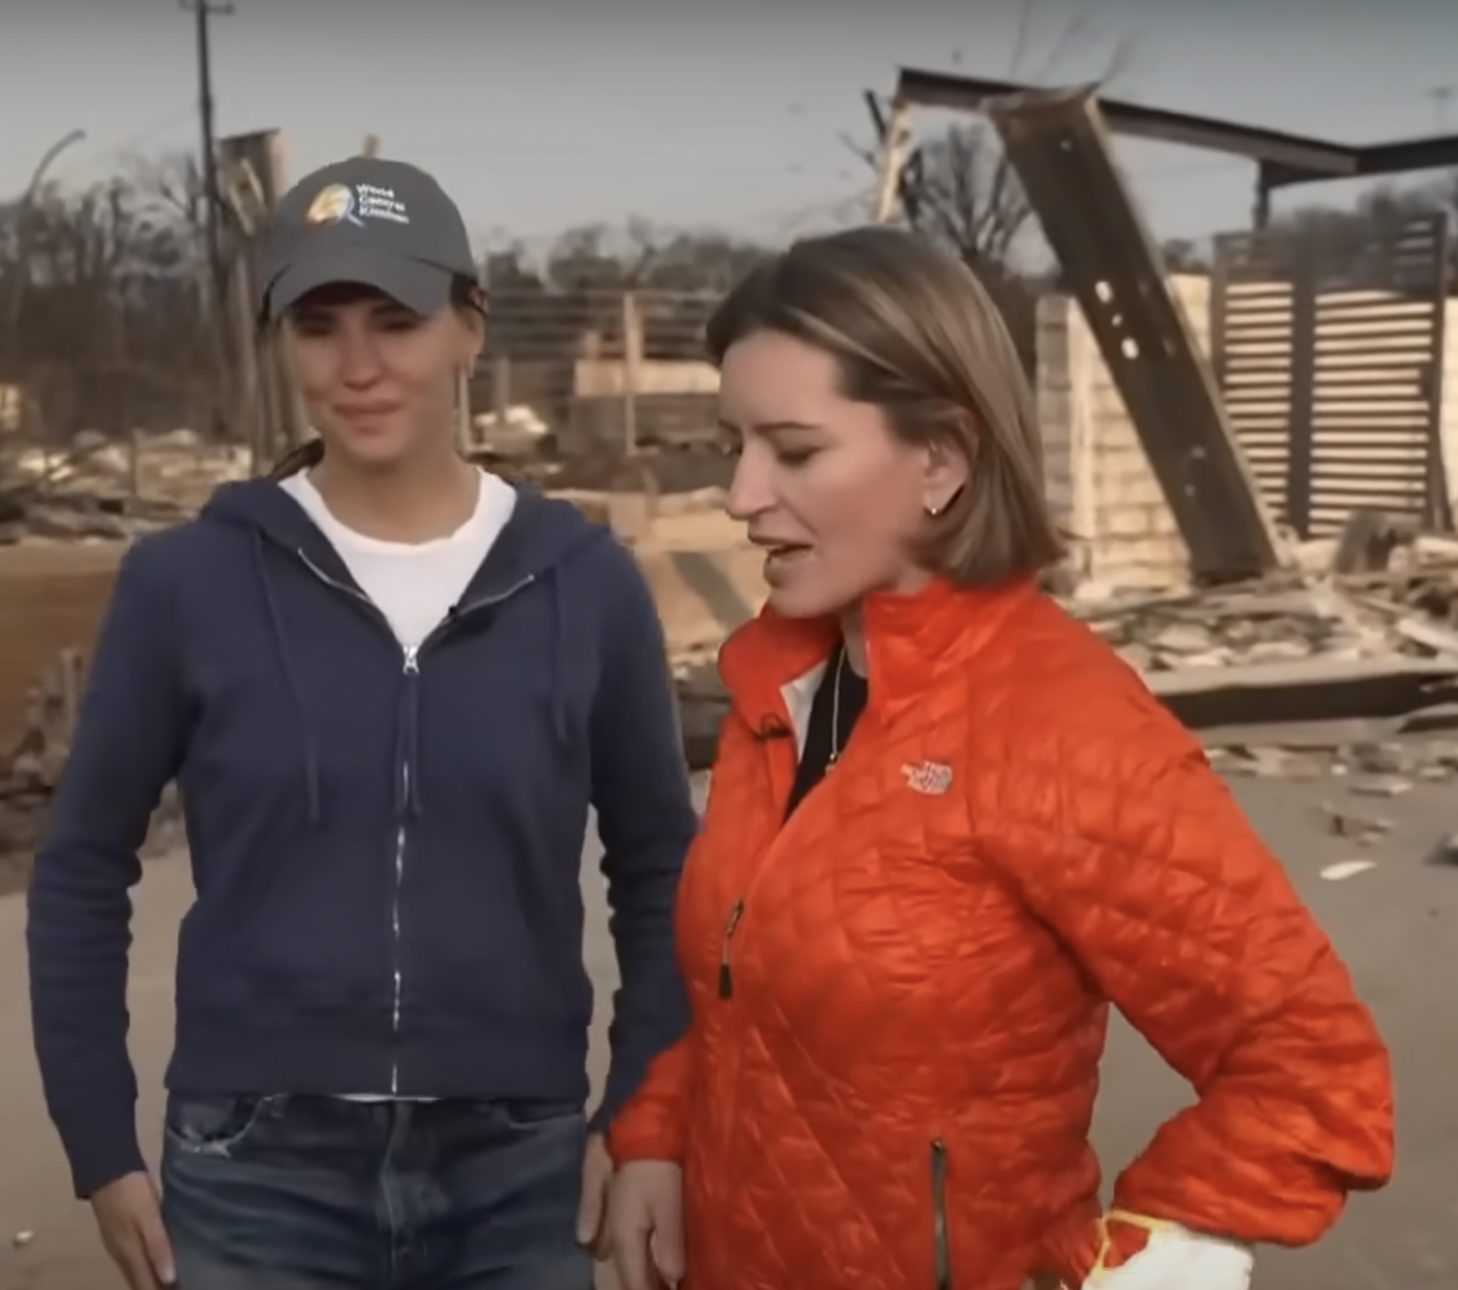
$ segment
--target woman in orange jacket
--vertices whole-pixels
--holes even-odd
[[[1027,1283],[1127,1290],[1246,1290],[1255,1243],[1311,1243],[1335,1221],[1349,1192],[1382,1186],[1393,1165],[1389,1056],[1342,963],[1193,740],[1109,648],[1038,591],[1037,574],[1061,553],[1045,504],[1038,425],[1018,356],[991,300],[968,269],[910,235],[874,227],[804,242],[756,271],[726,299],[709,326],[724,428],[740,452],[728,507],[764,552],[769,606],[723,646],[720,669],[731,696],[704,827],[682,877],[677,914],[678,955],[694,1001],[691,1031],[661,1057],[611,1128],[613,1244],[625,1290],[681,1279],[689,1290],[1014,1290]],[[1112,1209],[1101,1211],[1099,1165],[1088,1142],[1110,1002],[1119,1008],[1199,1094],[1117,1179]]]

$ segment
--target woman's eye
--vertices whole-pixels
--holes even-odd
[[[782,449],[776,455],[779,462],[784,465],[792,467],[802,466],[815,456],[817,450],[811,449],[798,449],[790,450]]]

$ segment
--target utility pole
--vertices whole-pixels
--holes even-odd
[[[220,223],[221,195],[218,176],[212,81],[210,26],[212,17],[231,15],[234,11],[232,0],[179,0],[180,7],[194,15],[201,140],[201,162],[208,257],[214,291],[214,306],[218,304],[224,273]]]
[[[202,276],[204,316],[215,346],[217,390],[225,389],[227,382],[225,312],[227,300],[227,275],[223,252],[221,223],[222,197],[218,172],[212,85],[210,22],[213,17],[230,15],[235,11],[231,0],[179,0],[179,8],[194,14],[201,142],[201,171],[204,226],[206,239],[207,271]],[[215,397],[213,409],[214,432],[220,432],[226,423],[222,406]]]
[[[1454,85],[1444,85],[1434,87],[1426,91],[1426,96],[1434,102],[1437,129],[1441,133],[1446,133],[1449,123],[1449,106],[1458,88]]]

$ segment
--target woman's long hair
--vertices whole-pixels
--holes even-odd
[[[315,468],[322,462],[324,455],[324,443],[318,436],[306,440],[287,451],[269,470],[268,477],[275,480],[282,479]]]

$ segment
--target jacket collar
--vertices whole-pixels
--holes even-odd
[[[964,656],[981,650],[1013,612],[1039,594],[1033,578],[1021,577],[993,585],[965,588],[939,578],[913,594],[873,593],[863,601],[863,620],[868,658],[869,710],[883,712],[919,698],[931,680],[936,662],[954,648]],[[840,630],[837,617],[791,618],[766,605],[760,615],[733,632],[720,651],[720,673],[736,709],[753,730],[761,733],[786,726],[785,689],[823,663],[838,639]]]

